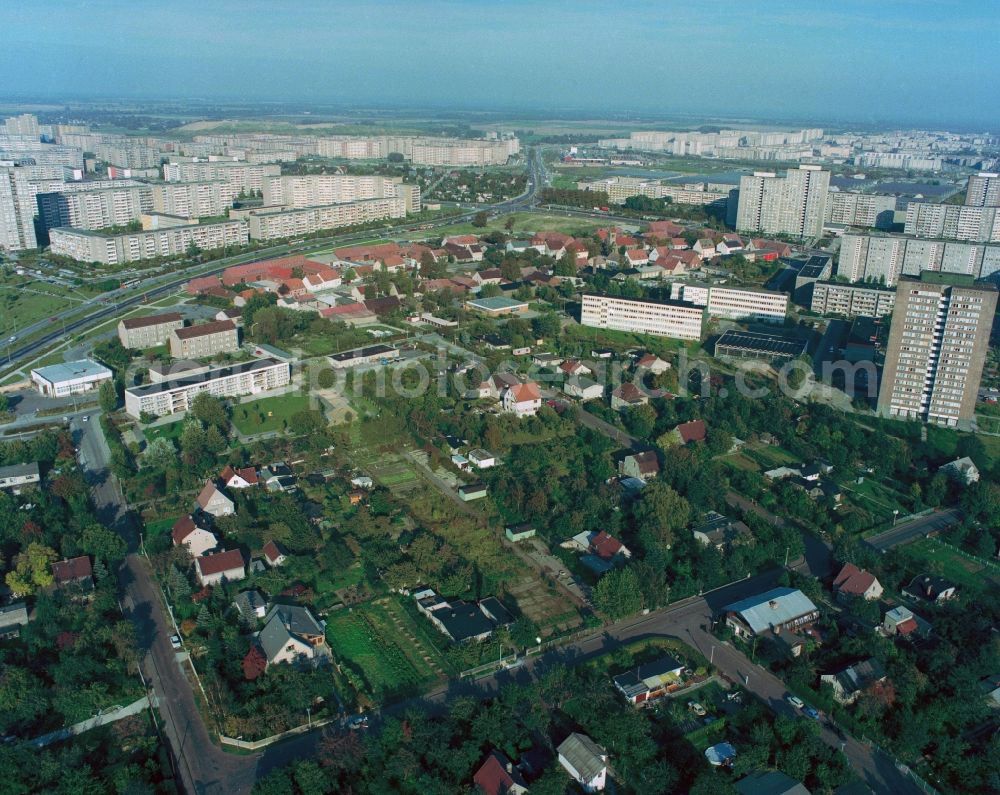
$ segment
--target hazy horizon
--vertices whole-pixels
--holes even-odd
[[[956,129],[995,129],[1000,87],[986,78],[1000,66],[998,51],[983,44],[983,31],[996,29],[1000,11],[980,3],[954,8],[935,3],[892,0],[874,6],[852,0],[835,11],[814,3],[773,2],[758,11],[732,0],[690,4],[639,2],[510,2],[503,4],[450,0],[324,3],[306,0],[288,8],[223,0],[199,4],[184,0],[167,5],[147,1],[25,0],[7,12],[0,68],[11,96],[40,99],[117,97],[149,100],[184,96],[190,101],[300,102],[306,105],[437,108],[461,111],[514,110],[661,117],[681,116],[854,123],[868,125],[927,125]]]

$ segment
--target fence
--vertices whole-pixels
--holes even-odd
[[[139,713],[149,705],[149,700],[146,695],[131,704],[123,707],[119,706],[101,714],[68,727],[63,728],[28,741],[34,747],[41,748],[54,742],[64,740],[74,735],[81,734],[94,728],[112,723]]]
[[[251,751],[258,750],[288,737],[306,733],[314,729],[321,728],[339,719],[331,717],[320,720],[311,721],[278,734],[255,741],[246,741],[239,738],[233,738],[220,734],[219,739],[221,744]]]

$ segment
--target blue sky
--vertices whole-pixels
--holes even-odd
[[[992,0],[883,0],[838,2],[806,0],[594,1],[460,0],[200,0],[11,0],[5,9],[0,44],[0,94],[46,97],[129,96],[222,99],[284,99],[361,105],[446,106],[483,109],[521,107],[534,110],[693,114],[887,123],[929,123],[955,127],[1000,128],[1000,4]]]

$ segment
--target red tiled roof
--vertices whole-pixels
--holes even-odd
[[[676,429],[680,435],[681,439],[684,444],[694,441],[703,441],[706,437],[707,429],[704,421],[699,419],[684,423],[678,425]]]
[[[631,403],[642,402],[645,396],[633,382],[625,382],[613,390],[612,394],[622,400]]]
[[[474,782],[480,789],[484,795],[506,795],[513,787],[515,783],[523,787],[525,783],[515,768],[509,773],[507,769],[510,761],[501,752],[493,750],[474,776]]]
[[[608,534],[604,531],[600,531],[591,542],[591,546],[597,556],[605,560],[611,560],[622,548],[622,544],[616,539]]]
[[[541,393],[537,383],[529,382],[512,386],[510,390],[515,401],[519,403],[541,399]]]
[[[213,481],[208,481],[198,496],[196,500],[200,507],[205,508],[209,503],[212,497],[215,493],[220,491]]]
[[[275,561],[283,554],[276,543],[272,539],[264,545],[262,549],[264,555],[268,561],[273,563]]]
[[[400,247],[394,243],[384,243],[386,244],[367,245],[348,247],[337,249],[334,252],[339,259],[353,261],[366,261],[379,260],[387,256],[400,254]]]
[[[227,551],[197,558],[196,563],[202,575],[212,575],[244,567],[244,562],[242,552],[237,549]]]
[[[126,318],[122,322],[125,328],[130,330],[163,324],[173,322],[183,321],[183,317],[177,312],[141,317]]]
[[[207,276],[191,279],[186,286],[186,291],[190,294],[194,295],[203,292],[208,289],[221,286],[221,282],[218,276]]]
[[[861,596],[876,582],[875,576],[869,572],[859,569],[852,563],[846,563],[838,574],[833,583],[835,589],[847,594]]]
[[[918,625],[914,617],[910,617],[896,625],[896,632],[901,635],[908,635],[918,629]]]
[[[61,561],[56,562],[52,564],[52,570],[56,584],[63,584],[72,583],[84,579],[92,577],[93,571],[91,562],[89,556],[85,555]]]
[[[178,545],[182,543],[189,535],[197,529],[197,526],[190,516],[184,516],[176,521],[172,529],[172,538],[174,543]]]
[[[372,314],[363,303],[357,302],[348,304],[339,305],[322,309],[319,314],[324,317],[328,317],[342,315],[355,315]]]
[[[236,327],[230,319],[209,322],[175,330],[174,332],[179,339],[190,339],[228,331],[235,331]]]

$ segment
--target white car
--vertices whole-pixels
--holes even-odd
[[[799,697],[792,695],[786,696],[786,701],[791,705],[797,709],[801,709],[804,707],[804,703]]]
[[[170,641],[172,648],[176,650],[182,648],[181,638],[176,634],[170,636]]]
[[[688,709],[695,713],[698,717],[704,717],[707,715],[707,711],[701,704],[697,702],[692,701],[687,704]]]

